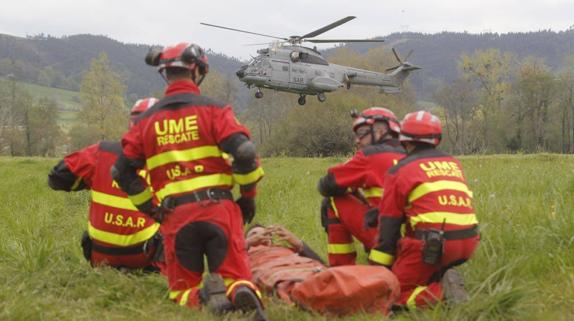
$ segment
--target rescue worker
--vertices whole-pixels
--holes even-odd
[[[405,151],[397,140],[400,130],[400,125],[394,113],[387,108],[377,107],[371,107],[358,114],[354,112],[353,130],[356,137],[356,143],[359,149],[353,157],[346,162],[329,168],[326,175],[320,179],[318,186],[319,191],[324,198],[321,208],[322,223],[328,235],[328,258],[330,266],[350,265],[355,263],[357,253],[353,241],[353,236],[362,243],[367,252],[374,246],[379,203],[383,193],[382,189],[383,177],[386,171],[404,157]]]
[[[108,265],[118,268],[156,270],[152,263],[152,253],[144,251],[144,243],[154,239],[160,225],[145,214],[138,212],[110,175],[110,169],[121,153],[121,146],[120,142],[102,141],[66,156],[51,171],[48,177],[48,184],[52,189],[70,192],[91,189],[91,197],[88,227],[82,238],[82,245],[84,256],[93,266],[102,265]],[[138,115],[159,100],[153,98],[139,99],[131,108],[130,126]],[[148,243],[148,250],[155,246],[150,247]]]
[[[199,85],[208,72],[208,59],[202,48],[195,44],[185,42],[163,48],[151,48],[145,62],[156,67],[167,82],[164,98],[140,117],[134,126],[122,139],[123,153],[113,168],[113,175],[137,208],[161,221],[161,232],[164,238],[166,266],[171,299],[184,306],[198,307],[202,304],[215,314],[225,313],[232,308],[248,311],[255,310],[256,321],[266,319],[256,286],[250,282],[251,274],[249,269],[242,225],[251,221],[255,213],[256,184],[263,176],[248,129],[237,121],[230,105],[221,103],[200,95]],[[153,207],[152,192],[136,172],[145,165],[149,171],[151,183],[154,193],[161,202],[161,207]],[[231,190],[235,182],[239,184],[241,196],[234,202]],[[205,255],[211,274],[202,281]],[[229,162],[227,155],[232,155],[233,163]]]
[[[371,251],[370,259],[378,264],[390,267],[401,283],[401,297],[397,304],[408,309],[432,305],[442,299],[454,304],[466,301],[469,297],[464,290],[461,276],[452,267],[462,264],[471,257],[479,242],[478,223],[472,204],[472,193],[468,188],[461,164],[458,160],[435,148],[441,141],[442,129],[440,119],[425,110],[407,114],[401,124],[400,140],[409,155],[388,171],[384,181],[384,194],[380,207],[379,238],[377,246]],[[401,236],[401,224],[406,224],[405,235]]]

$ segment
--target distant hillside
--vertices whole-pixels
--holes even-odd
[[[101,52],[107,53],[113,65],[126,81],[128,98],[132,100],[164,87],[161,78],[156,75],[153,69],[143,63],[143,59],[150,45],[136,44],[125,44],[103,36],[85,35],[77,35],[59,38],[44,36],[21,38],[0,34],[0,76],[11,74],[21,81],[70,90],[78,90],[83,71],[89,68],[90,61]],[[387,46],[393,46],[404,56],[409,50],[415,49],[409,61],[424,68],[416,72],[410,78],[419,99],[429,100],[438,84],[454,80],[457,76],[457,63],[461,53],[471,53],[477,49],[494,48],[515,53],[520,57],[532,55],[544,58],[551,67],[560,68],[565,54],[574,52],[574,30],[560,32],[546,31],[523,33],[497,34],[475,34],[446,32],[435,34],[407,33],[394,33],[385,37]],[[224,55],[211,52],[208,58],[213,69],[235,78],[234,74],[241,64],[239,60]],[[364,54],[373,44],[348,44],[351,48]],[[244,101],[247,91],[241,89],[240,95]],[[325,50],[327,57],[334,49]]]
[[[163,87],[163,82],[154,69],[146,65],[143,60],[150,45],[134,44],[125,44],[103,36],[85,35],[77,35],[59,38],[40,36],[23,38],[0,34],[0,76],[14,74],[17,80],[53,87],[74,90],[78,90],[82,75],[89,67],[90,61],[102,52],[106,52],[112,64],[127,82],[127,94],[133,98],[148,94]],[[225,73],[233,74],[241,64],[238,60],[215,53],[210,53],[209,58],[213,69]]]

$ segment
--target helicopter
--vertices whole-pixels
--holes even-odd
[[[244,82],[248,88],[256,87],[255,98],[263,98],[262,88],[299,94],[298,105],[305,105],[307,95],[316,95],[318,100],[323,103],[326,99],[326,93],[332,92],[344,87],[350,89],[352,85],[358,85],[377,86],[386,93],[399,93],[403,82],[410,72],[421,68],[406,61],[412,53],[412,49],[403,60],[392,47],[392,52],[399,63],[396,67],[389,68],[383,73],[329,63],[316,48],[310,48],[300,45],[304,42],[318,43],[385,42],[380,39],[310,39],[356,18],[355,16],[348,16],[302,36],[280,37],[201,22],[202,25],[261,36],[275,39],[268,48],[257,50],[258,56],[254,57],[249,64],[241,66],[236,73],[240,81]]]

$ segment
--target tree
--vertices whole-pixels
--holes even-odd
[[[530,152],[544,151],[549,148],[548,141],[549,137],[547,131],[550,122],[549,115],[549,110],[553,100],[554,77],[549,69],[541,59],[533,57],[526,57],[522,62],[515,82],[512,87],[515,100],[512,106],[513,111],[512,115],[516,125],[515,143],[520,149],[524,149]]]
[[[487,49],[485,50],[477,50],[470,56],[465,54],[461,56],[459,63],[459,70],[462,74],[464,78],[476,83],[479,89],[479,102],[482,106],[484,113],[483,123],[481,127],[483,148],[486,150],[496,151],[497,146],[493,144],[498,141],[496,129],[501,127],[497,125],[498,115],[502,108],[503,102],[510,87],[510,70],[514,57],[509,53],[502,53],[497,49]]]
[[[230,77],[214,71],[210,71],[201,85],[201,94],[221,101],[225,103],[232,103],[235,98],[236,93],[237,89]]]
[[[0,93],[2,97],[0,101],[2,129],[0,133],[0,137],[2,142],[2,149],[7,151],[10,156],[30,155],[31,151],[27,148],[29,139],[27,139],[24,125],[29,116],[29,110],[33,103],[31,95],[25,90],[19,87],[14,76],[10,76],[8,82],[2,82]]]
[[[574,53],[569,53],[564,58],[564,66],[567,66],[558,75],[556,79],[556,89],[555,93],[561,119],[560,122],[561,127],[560,136],[560,140],[561,152],[566,153],[570,153],[574,152]]]
[[[294,105],[293,95],[287,93],[283,93],[275,91],[270,91],[265,93],[265,99],[261,99],[251,98],[249,103],[244,112],[240,114],[240,118],[247,123],[253,134],[255,142],[261,146],[261,151],[269,150],[273,150],[273,142],[269,140],[277,128],[277,126],[292,108],[296,108]]]
[[[474,146],[472,137],[472,133],[469,133],[470,129],[470,124],[473,118],[474,108],[476,105],[476,95],[471,85],[468,81],[459,78],[451,85],[444,85],[435,92],[434,97],[435,101],[444,109],[443,113],[445,133],[444,135],[448,143],[450,143],[452,151],[458,154],[466,154],[471,152],[478,146]]]
[[[47,156],[55,156],[57,146],[62,134],[61,130],[57,122],[58,114],[58,108],[55,101],[45,98],[40,98],[32,109],[30,107],[28,122],[26,125],[26,131],[29,132],[28,150],[30,151],[30,155]]]
[[[82,108],[78,116],[79,124],[76,124],[71,132],[76,133],[83,131],[84,135],[76,136],[71,136],[72,141],[72,145],[87,144],[95,143],[99,140],[118,140],[126,130],[128,122],[128,110],[125,105],[124,99],[125,91],[125,87],[118,73],[114,72],[106,54],[102,52],[98,57],[92,60],[90,69],[86,73],[82,79],[80,93]]]
[[[265,155],[284,155],[308,157],[341,155],[348,154],[352,151],[354,143],[351,127],[352,120],[349,116],[349,111],[353,105],[345,101],[338,100],[328,105],[314,101],[309,103],[303,108],[298,107],[292,108],[277,124],[276,128],[261,148]]]

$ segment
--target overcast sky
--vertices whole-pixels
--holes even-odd
[[[574,25],[574,0],[426,0],[422,1],[406,0],[399,1],[365,0],[344,1],[336,0],[243,1],[203,0],[136,0],[2,0],[0,7],[0,33],[21,36],[43,34],[57,36],[89,33],[106,36],[127,43],[134,43],[167,45],[182,41],[190,41],[215,51],[244,59],[255,53],[257,47],[249,47],[244,44],[267,42],[267,38],[202,26],[199,21],[283,37],[305,34],[346,16],[353,15],[357,18],[316,38],[371,38],[401,31],[433,33],[444,31],[467,31],[471,33],[491,32],[532,31],[547,29],[562,31]]]

